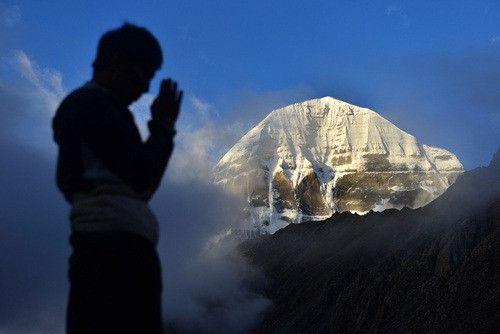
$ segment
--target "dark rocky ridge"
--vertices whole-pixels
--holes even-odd
[[[255,332],[263,333],[487,333],[500,331],[500,155],[498,151],[491,165],[464,173],[447,192],[427,206],[419,209],[387,210],[381,213],[370,213],[364,216],[342,213],[322,222],[293,224],[274,234],[245,242],[241,247],[242,252],[256,265],[264,270],[272,282],[267,293],[274,305]]]

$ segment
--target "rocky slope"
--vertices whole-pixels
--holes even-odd
[[[363,216],[347,213],[337,214],[325,221],[290,225],[272,235],[246,241],[240,248],[255,265],[263,269],[272,282],[267,292],[274,305],[255,332],[260,333],[495,333],[500,332],[500,152],[488,167],[466,172],[440,197],[425,207],[417,209],[389,210],[378,213],[372,212]]]
[[[420,207],[428,203],[443,193],[463,171],[462,165],[453,154],[443,149],[432,147],[419,143],[415,137],[399,129],[374,111],[328,97],[294,104],[272,112],[228,151],[219,162],[215,170],[215,182],[232,191],[244,194],[248,199],[250,205],[248,225],[263,233],[272,233],[290,223],[311,220],[321,220],[331,216],[335,212],[352,212],[365,213],[371,210],[381,211],[388,208]]]

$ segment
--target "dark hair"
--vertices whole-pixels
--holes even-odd
[[[106,32],[99,41],[96,57],[92,65],[95,71],[104,70],[119,67],[126,67],[137,64],[147,64],[157,69],[161,66],[163,59],[161,48],[156,38],[146,29],[126,22],[124,25],[117,29]]]

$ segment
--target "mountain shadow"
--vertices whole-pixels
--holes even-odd
[[[273,300],[273,306],[254,333],[500,333],[500,150],[489,165],[464,173],[443,195],[426,206],[418,209],[388,210],[378,213],[371,212],[363,216],[348,213],[334,214],[329,220],[291,225],[271,235],[244,242],[239,248],[252,262],[263,270],[272,281],[266,294]]]

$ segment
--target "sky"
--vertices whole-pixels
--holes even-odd
[[[264,297],[253,295],[246,288],[249,267],[215,257],[199,260],[207,239],[232,215],[224,211],[230,201],[207,184],[208,171],[235,142],[273,109],[309,99],[328,96],[374,110],[425,144],[447,149],[456,155],[467,170],[486,165],[500,145],[500,2],[492,0],[458,1],[170,1],[0,1],[0,179],[3,190],[0,195],[0,295],[8,296],[0,299],[0,333],[34,332],[51,333],[61,331],[66,289],[66,260],[69,253],[67,217],[68,207],[54,185],[56,147],[52,142],[50,124],[55,108],[65,95],[89,79],[97,42],[102,33],[127,21],[146,27],[157,36],[164,51],[164,65],[153,80],[150,92],[131,107],[143,133],[150,103],[162,78],[173,77],[186,93],[177,129],[176,148],[161,188],[151,203],[163,225],[160,247],[166,282],[165,305],[171,319],[181,325],[199,319],[190,330],[234,332],[236,324],[252,324],[269,303]],[[221,300],[227,311],[222,321],[216,320],[210,310],[197,302],[200,293]],[[191,278],[208,271],[206,282]],[[256,272],[252,279],[265,284]],[[191,202],[202,203],[194,210]]]
[[[218,124],[241,123],[241,133],[251,128],[274,108],[309,99],[328,95],[356,105],[371,108],[426,144],[445,148],[455,153],[468,170],[486,164],[498,147],[500,118],[498,110],[500,99],[494,87],[500,75],[500,4],[496,1],[257,1],[248,2],[228,1],[145,1],[140,3],[132,1],[28,1],[2,2],[3,14],[2,48],[4,56],[11,50],[22,50],[34,63],[60,73],[65,92],[76,88],[89,78],[97,40],[102,33],[127,21],[146,26],[159,38],[165,52],[165,63],[153,82],[151,93],[155,93],[161,78],[174,77],[189,96],[212,106],[211,117]],[[185,103],[183,119],[190,122],[190,109]],[[231,143],[220,149],[226,150]]]

